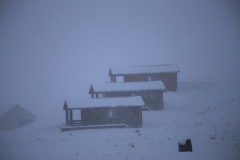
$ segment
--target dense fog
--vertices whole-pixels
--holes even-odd
[[[236,0],[149,0],[41,0],[37,1],[29,0],[0,0],[0,136],[0,159],[49,160],[83,159],[108,160],[116,159],[143,160],[176,159],[180,160],[191,159],[197,160],[208,159],[224,160],[229,159],[240,159],[240,126],[239,122],[240,108],[240,62],[240,2]],[[115,66],[156,65],[171,64],[180,68],[165,79],[165,74],[135,77],[130,76],[118,77],[111,69]],[[140,83],[143,79],[150,81],[159,80],[159,76],[162,81]],[[130,83],[107,83],[115,80],[119,82],[125,81]],[[180,152],[180,143],[182,149],[194,152]],[[78,103],[69,100],[74,98]],[[137,80],[137,82],[128,82],[132,80]]]
[[[0,1],[0,77],[0,104],[18,104],[28,108],[33,112],[34,108],[56,106],[62,107],[65,98],[83,98],[90,97],[88,91],[91,83],[100,82],[109,82],[108,71],[110,66],[165,64],[178,64],[180,69],[179,78],[204,78],[231,79],[240,77],[239,67],[240,35],[239,27],[240,21],[239,1],[155,1],[132,0],[114,1],[109,0],[99,1],[92,0],[88,1],[33,1],[29,0],[19,1],[5,1]]]

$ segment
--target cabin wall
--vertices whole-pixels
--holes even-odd
[[[105,97],[120,97],[137,96],[141,96],[146,106],[150,107],[153,110],[159,110],[163,109],[163,95],[162,91],[158,90],[147,90],[145,91],[132,91],[124,92],[126,91],[115,92],[111,92],[105,93]]]
[[[153,110],[159,110],[163,109],[163,92],[161,91],[153,91],[149,92],[140,92],[143,100],[146,106],[147,106]]]
[[[175,73],[165,73],[149,74],[134,74],[124,75],[124,82],[138,82],[149,81],[149,76],[151,80],[152,81],[156,81],[161,80],[164,84],[167,90],[172,91],[176,91],[177,87],[178,87],[177,80],[177,72],[173,72]]]
[[[81,109],[81,115],[82,125],[95,125],[108,124],[108,117],[107,119],[108,113],[108,109],[106,108],[87,108],[85,109]]]
[[[177,79],[177,73],[165,73],[163,74],[159,74],[157,78],[158,80],[162,80],[162,81],[164,84],[167,90],[172,91],[176,91],[178,86]]]
[[[128,109],[127,107],[126,113],[125,113],[121,116],[126,116],[127,120],[126,118],[126,124],[130,126],[128,127],[132,127],[135,128],[142,127],[142,111],[141,107],[129,107]]]
[[[114,124],[126,124],[130,126],[128,127],[141,127],[142,125],[142,112],[141,107],[134,107],[130,106],[132,107],[113,107],[91,108],[82,109],[81,113],[82,119],[82,125],[95,125]]]

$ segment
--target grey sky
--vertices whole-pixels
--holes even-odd
[[[162,1],[158,0],[154,1],[125,0],[113,1],[115,0],[65,1],[54,0],[48,1],[40,1],[24,0],[22,1],[1,1],[0,10],[0,104],[17,103],[21,105],[40,107],[42,105],[63,105],[64,99],[71,97],[89,97],[88,92],[91,83],[109,81],[108,70],[110,66],[177,63],[180,69],[179,78],[240,78],[239,66],[240,54],[240,6],[238,1],[205,0],[201,1]]]

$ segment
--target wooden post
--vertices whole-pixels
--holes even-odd
[[[73,123],[73,117],[72,110],[70,110],[70,125],[74,124]]]
[[[111,76],[111,82],[115,81],[113,80],[113,76]]]
[[[66,117],[65,115],[66,121],[66,125],[69,125],[69,117],[67,116],[69,116],[68,112],[68,108],[66,100],[65,100],[63,108],[63,110],[65,110]]]
[[[98,98],[98,93],[96,93],[96,98]]]
[[[92,92],[91,97],[92,98],[94,98],[94,94]]]
[[[140,120],[141,124],[140,122],[140,127],[142,127],[142,107],[139,108],[140,112]]]
[[[163,102],[163,92],[159,92],[161,93],[161,108],[162,110],[164,105]]]
[[[114,76],[114,82],[116,82],[116,76]]]
[[[69,115],[68,117],[69,113],[68,115],[68,109],[64,110],[66,111],[66,125],[69,125]]]

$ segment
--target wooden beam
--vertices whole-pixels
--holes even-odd
[[[69,117],[68,110],[64,110],[66,111],[66,125],[69,125]]]
[[[72,110],[70,110],[70,125],[74,124],[73,123],[73,117]]]
[[[111,76],[111,82],[114,82],[114,78],[115,77]]]

